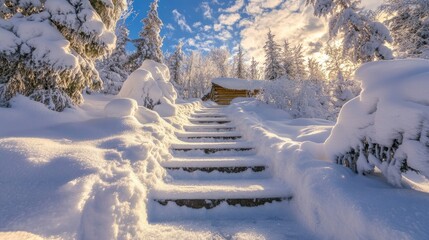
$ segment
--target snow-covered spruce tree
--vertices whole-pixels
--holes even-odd
[[[283,43],[282,59],[283,71],[283,72],[286,76],[291,77],[293,73],[293,54],[289,43],[287,39],[285,39]]]
[[[182,50],[183,45],[184,44],[180,41],[176,47],[175,52],[171,55],[169,63],[170,67],[170,75],[171,81],[175,83],[176,84],[181,84],[183,75],[182,71],[182,67],[184,59],[184,54]]]
[[[339,36],[343,37],[342,43],[343,45],[344,55],[352,56],[354,61],[363,62],[373,61],[375,59],[392,59],[392,51],[384,45],[393,41],[386,26],[383,24],[374,20],[372,16],[359,8],[360,0],[306,0],[306,4],[314,6],[314,15],[318,17],[324,17],[329,16],[329,34],[331,38]]]
[[[386,0],[379,10],[387,16],[387,20],[385,22],[389,28],[394,40],[393,44],[396,54],[400,57],[405,57],[424,58],[429,59],[429,0]]]
[[[305,78],[306,77],[306,73],[304,61],[303,49],[301,44],[299,44],[292,49],[292,70],[290,74],[290,78],[293,79],[299,79],[301,80]]]
[[[158,16],[158,0],[154,0],[151,5],[146,18],[142,20],[143,25],[144,25],[142,30],[139,34],[140,38],[134,40],[137,49],[135,53],[130,57],[130,62],[129,64],[132,72],[140,67],[144,60],[149,59],[153,60],[162,64],[163,60],[163,56],[161,48],[162,46],[163,38],[161,38],[160,33],[163,24],[161,20]]]
[[[250,68],[250,72],[249,70],[250,75],[250,79],[259,79],[258,64],[258,63],[254,58],[253,56],[251,61]]]
[[[321,65],[318,61],[312,58],[308,58],[307,64],[308,66],[308,80],[315,82],[324,81],[326,80],[326,78]]]
[[[245,77],[244,59],[244,54],[241,45],[239,45],[238,50],[236,61],[237,61],[236,70],[236,77],[240,79],[244,79]]]
[[[117,29],[116,34],[117,36],[116,47],[112,54],[108,56],[97,62],[96,66],[101,78],[103,82],[103,92],[107,94],[118,94],[121,88],[123,83],[126,79],[128,77],[129,73],[124,66],[125,66],[128,61],[129,56],[127,54],[126,49],[126,45],[130,40],[128,36],[129,35],[129,31],[126,26],[120,25]]]
[[[85,88],[96,89],[101,88],[101,81],[94,65],[96,59],[110,52],[115,47],[115,38],[114,31],[116,24],[127,4],[125,0],[105,1],[98,1],[76,0],[72,2],[64,0],[14,0],[6,1],[2,0],[0,4],[0,63],[2,67],[0,74],[0,105],[6,105],[11,98],[17,94],[22,94],[46,105],[52,110],[61,111],[65,108],[82,103],[83,98],[81,94]]]
[[[181,40],[177,45],[174,53],[166,57],[167,64],[169,68],[170,72],[170,80],[180,96],[184,97],[183,93],[184,81],[183,74],[184,76],[183,69],[183,65],[185,56],[182,50],[183,44]]]
[[[267,35],[267,40],[264,47],[265,53],[265,78],[268,80],[273,80],[278,78],[282,76],[283,69],[280,63],[280,51],[281,51],[280,47],[274,40],[274,36],[271,32],[271,30],[270,29]]]

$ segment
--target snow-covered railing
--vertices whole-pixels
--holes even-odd
[[[401,186],[402,173],[412,170],[429,178],[429,95],[427,91],[429,87],[429,60],[411,59],[408,60],[382,61],[365,64],[357,72],[355,77],[362,82],[362,90],[361,94],[344,105],[341,111],[337,122],[330,136],[325,143],[326,151],[329,158],[338,163],[346,166],[359,173],[365,174],[372,173],[376,166],[392,185]]]

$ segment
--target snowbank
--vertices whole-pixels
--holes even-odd
[[[132,73],[130,75],[124,83],[117,97],[126,98],[130,98],[137,101],[138,105],[153,109],[163,117],[173,116],[177,113],[174,104],[177,98],[177,94],[169,80],[170,76],[169,71],[167,66],[151,60],[145,60],[142,65],[142,66]]]
[[[364,64],[356,73],[355,78],[362,82],[362,91],[359,97],[354,98],[344,106],[340,113],[337,123],[325,144],[328,158],[339,163],[347,166],[360,173],[368,173],[373,171],[375,167],[380,169],[389,182],[397,186],[401,185],[402,173],[413,170],[429,178],[429,96],[428,92],[429,86],[429,61],[418,59],[409,59],[407,60],[383,61]]]
[[[210,81],[213,83],[221,86],[228,89],[243,90],[253,90],[262,89],[263,85],[265,81],[261,80],[251,80],[232,78],[217,78]]]
[[[347,169],[334,163],[320,160],[324,155],[323,143],[329,135],[333,123],[325,120],[317,119],[291,119],[286,112],[254,100],[235,103],[228,107],[228,112],[245,139],[258,139],[257,151],[261,158],[270,159],[269,168],[273,171],[275,176],[284,182],[286,188],[291,188],[293,192],[293,198],[290,203],[299,219],[318,236],[325,239],[428,239],[427,225],[429,217],[425,212],[429,212],[429,198],[428,194],[409,189],[396,189],[378,178],[369,178],[354,174]]]
[[[11,108],[0,108],[1,121],[0,136],[0,229],[8,232],[0,233],[0,238],[15,239],[31,238],[38,239],[55,238],[66,239],[144,239],[148,232],[156,232],[150,226],[147,219],[147,191],[166,176],[165,170],[158,163],[169,158],[168,146],[174,136],[174,128],[164,120],[155,112],[143,107],[138,107],[135,99],[115,99],[111,96],[100,94],[85,95],[85,103],[78,109],[67,109],[61,113],[51,111],[42,104],[21,96],[15,97],[11,103]],[[200,104],[194,103],[176,107],[180,113],[190,111]]]

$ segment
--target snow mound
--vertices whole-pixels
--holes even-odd
[[[120,117],[133,116],[136,111],[137,109],[138,111],[138,105],[136,100],[128,98],[117,98],[119,99],[114,99],[108,103],[105,107],[105,113],[107,117]]]
[[[228,89],[243,90],[251,90],[262,89],[265,81],[261,80],[251,80],[232,78],[216,78],[212,80],[212,84],[213,83]]]
[[[124,83],[122,88],[117,97],[135,99],[139,105],[156,111],[163,117],[173,116],[176,112],[176,108],[174,104],[177,98],[177,94],[172,84],[169,82],[170,74],[167,66],[156,62],[152,60],[145,60],[142,65],[142,66],[132,73],[130,75]]]
[[[360,95],[344,105],[340,113],[337,123],[325,144],[328,157],[339,163],[347,166],[360,173],[368,173],[373,171],[375,167],[379,168],[390,183],[399,186],[401,185],[402,173],[413,170],[429,178],[429,96],[426,91],[429,87],[429,61],[420,59],[408,59],[406,60],[383,61],[364,64],[356,73],[355,78],[361,81],[363,90]]]

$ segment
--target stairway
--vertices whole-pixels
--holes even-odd
[[[171,182],[166,182],[155,187],[151,192],[151,198],[154,203],[169,209],[173,207],[211,210],[220,206],[232,206],[250,210],[275,203],[288,202],[292,197],[289,189],[283,184],[272,179],[266,160],[256,154],[255,146],[256,142],[251,142],[243,140],[241,135],[221,107],[206,107],[193,113],[189,120],[189,124],[184,127],[185,131],[175,133],[179,141],[171,145],[172,159],[161,164],[172,177]]]

